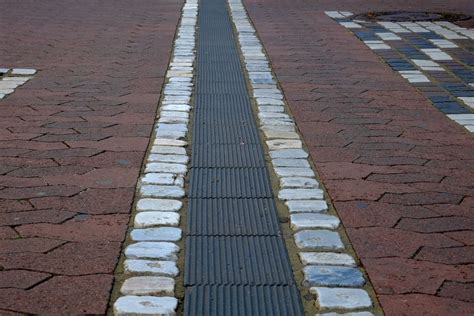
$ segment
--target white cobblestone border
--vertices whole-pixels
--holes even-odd
[[[12,68],[14,69],[0,67],[0,100],[5,98],[8,95],[14,93],[15,89],[24,84],[29,80],[33,78],[31,77],[38,72],[34,69],[24,68]]]
[[[194,82],[193,65],[195,61],[196,29],[198,9],[198,0],[187,0],[182,10],[181,20],[176,39],[171,63],[166,76],[167,80],[164,89],[159,113],[157,117],[152,147],[147,157],[144,172],[138,182],[138,200],[136,206],[137,214],[134,219],[133,228],[130,233],[130,239],[134,242],[126,247],[125,252],[124,271],[126,279],[120,290],[121,295],[114,304],[113,311],[115,315],[176,315],[178,301],[175,295],[175,278],[179,273],[177,263],[179,248],[176,242],[182,239],[182,231],[178,227],[180,220],[180,211],[183,205],[182,200],[185,196],[184,183],[189,157],[186,152],[189,115]]]
[[[365,282],[362,272],[357,268],[355,260],[349,255],[337,230],[341,222],[336,216],[325,214],[328,210],[324,195],[308,160],[308,154],[303,148],[303,144],[295,128],[295,123],[287,113],[283,96],[272,74],[269,62],[253,27],[240,0],[228,0],[233,18],[253,93],[254,98],[257,104],[260,127],[265,136],[274,170],[280,181],[279,199],[285,202],[290,212],[290,225],[294,232],[295,242],[300,251],[299,255],[304,267],[305,283],[316,296],[316,303],[321,312],[327,313],[345,311],[349,312],[362,311],[360,315],[373,315],[365,310],[372,307],[372,300],[363,288]]]

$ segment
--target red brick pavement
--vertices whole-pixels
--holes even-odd
[[[171,51],[172,42],[183,1],[147,0],[132,2],[124,0],[82,1],[65,0],[33,1],[4,0],[0,9],[0,66],[40,69],[39,74],[0,103],[0,314],[6,315],[8,311],[35,314],[103,314],[106,310],[116,265],[127,226],[137,178],[152,127],[161,87]]]
[[[416,1],[416,5],[411,1],[361,1],[247,0],[245,4],[267,51],[295,118],[326,188],[346,228],[351,241],[374,286],[381,304],[387,315],[474,315],[474,139],[465,130],[438,111],[413,87],[387,66],[360,41],[324,14],[323,10],[346,10],[358,13],[366,11],[397,9],[437,10],[474,13],[471,1]]]

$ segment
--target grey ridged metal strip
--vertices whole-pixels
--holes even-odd
[[[279,224],[276,216],[277,212],[272,199],[238,199],[190,199],[189,204],[187,235],[216,236],[264,236],[266,235],[279,236]]]
[[[207,285],[205,286],[194,286],[186,288],[186,300],[184,309],[193,311],[194,315],[217,315],[236,316],[240,315],[244,316],[255,315],[282,316],[294,316],[303,314],[299,301],[299,292],[296,286],[227,286],[217,285],[211,286]]]
[[[261,168],[265,167],[265,161],[263,158],[263,153],[260,144],[244,144],[198,144],[193,147],[192,164],[194,168],[199,167],[215,167],[219,168],[240,167],[259,167]]]
[[[198,94],[203,93],[210,94],[208,93],[217,94],[241,94],[245,93],[246,89],[246,87],[244,83],[240,84],[229,85],[228,83],[224,82],[206,82],[208,83],[203,83],[198,87],[196,87],[196,91]]]
[[[273,197],[268,173],[266,168],[192,168],[191,173],[192,177],[189,190],[189,198],[269,198]]]
[[[195,121],[193,128],[193,145],[196,146],[202,144],[261,144],[258,136],[252,129],[256,124],[253,122],[237,122],[217,123],[197,122]]]
[[[186,236],[187,260],[185,267],[185,285],[284,285],[293,284],[293,276],[291,266],[282,260],[286,255],[286,249],[279,236]]]
[[[216,123],[229,121],[248,122],[253,121],[253,117],[251,112],[245,110],[248,105],[248,101],[244,99],[246,97],[233,94],[218,94],[214,95],[210,94],[197,94],[195,102],[196,109],[195,112],[196,120],[204,122],[212,122]]]
[[[193,123],[193,142],[190,177],[185,269],[184,280],[186,288],[184,314],[192,315],[303,315],[303,310],[284,241],[280,233],[278,218],[269,177],[244,75],[241,68],[240,58],[225,0],[201,0],[199,14],[199,34],[197,48],[197,66]]]

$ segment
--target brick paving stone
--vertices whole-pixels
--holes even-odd
[[[50,277],[50,274],[30,271],[20,270],[10,270],[6,271],[0,271],[0,288],[11,288],[26,289],[32,287],[36,284]]]
[[[454,282],[448,281],[443,284],[440,290],[439,295],[443,297],[458,299],[463,301],[470,302],[474,302],[474,283],[466,283]]]
[[[83,216],[79,215],[69,220],[64,222],[60,225],[47,223],[39,223],[17,226],[16,230],[25,238],[38,236],[42,236],[53,239],[81,242],[82,241],[115,241],[120,242],[125,231],[128,220],[128,215],[97,215],[91,216],[87,215]]]
[[[183,1],[145,1],[131,7],[127,1],[104,1],[96,4],[53,0],[42,4],[28,0],[20,5],[14,1],[5,2],[2,10],[9,13],[2,18],[1,48],[2,64],[14,69],[38,69],[32,78],[0,102],[0,212],[2,216],[0,222],[2,279],[7,277],[12,287],[0,289],[0,314],[7,314],[6,310],[23,314],[65,315],[106,313],[115,269],[126,232],[138,175],[152,131],[159,98]]]
[[[0,240],[0,254],[26,253],[45,253],[65,243],[63,241],[44,238],[39,238],[31,237],[33,238],[10,239],[4,240]]]
[[[439,111],[408,82],[386,65],[347,29],[325,15],[324,11],[342,10],[357,13],[373,11],[393,11],[407,9],[402,1],[378,2],[373,0],[346,2],[287,0],[277,2],[244,0],[245,5],[272,63],[273,69],[314,163],[331,199],[347,230],[348,236],[368,273],[386,315],[408,315],[416,311],[420,314],[472,314],[472,305],[458,297],[441,295],[442,283],[436,282],[429,293],[415,294],[413,288],[402,293],[385,290],[387,277],[400,283],[407,280],[414,284],[427,284],[438,275],[458,265],[465,266],[473,263],[472,252],[467,246],[473,244],[472,225],[468,226],[473,217],[474,197],[472,190],[474,141],[466,131]],[[449,2],[416,3],[418,11],[461,12],[473,15],[473,9],[468,0]],[[391,261],[411,260],[422,269],[427,268],[421,273],[413,273],[411,269],[400,268]],[[454,283],[464,276],[474,274],[459,268],[446,275],[445,281]],[[388,256],[390,260],[383,264],[376,262]],[[470,27],[474,26],[472,21],[459,23]],[[293,205],[289,211],[299,209]]]
[[[94,274],[96,275],[73,276],[55,276],[41,283],[29,290],[13,289],[0,289],[0,306],[5,309],[14,310],[24,314],[30,311],[34,314],[47,314],[66,315],[89,314],[105,314],[107,309],[107,299],[112,286],[113,276],[105,274]],[[17,298],[12,301],[12,297]]]

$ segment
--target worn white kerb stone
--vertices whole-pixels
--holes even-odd
[[[299,213],[297,214],[292,214],[290,217],[290,221],[292,229],[297,230],[311,228],[322,228],[335,229],[340,225],[340,221],[337,217],[330,215],[321,214],[315,213]]]
[[[125,280],[121,288],[121,293],[127,295],[160,295],[158,296],[174,295],[174,291],[175,283],[174,279],[169,277],[155,276],[138,276]]]
[[[136,214],[134,222],[134,226],[138,228],[144,227],[148,227],[162,225],[172,226],[176,226],[179,224],[180,216],[178,213],[172,212],[168,212],[151,211],[147,212],[143,212]]]
[[[176,262],[172,261],[150,260],[132,259],[127,259],[124,263],[125,273],[144,273],[156,275],[173,276],[177,276],[179,272],[177,267]]]
[[[322,252],[300,252],[299,255],[301,260],[304,265],[335,265],[354,266],[356,265],[355,261],[350,255],[342,253]]]
[[[139,242],[134,244],[129,245],[125,250],[125,254],[127,258],[135,259],[136,258],[151,258],[167,260],[178,260],[176,255],[180,248],[176,244],[169,242]]]
[[[182,236],[182,230],[178,228],[174,227],[156,227],[158,228],[135,229],[132,230],[130,235],[131,235],[132,240],[137,241],[179,241]]]
[[[309,290],[317,295],[317,302],[320,307],[324,309],[332,308],[349,309],[364,308],[371,307],[372,303],[370,298],[365,290],[360,289],[344,288],[334,288],[318,287],[314,287]]]
[[[136,208],[139,212],[143,211],[179,211],[181,208],[183,204],[180,200],[161,199],[143,198],[138,201]]]
[[[115,303],[114,306],[114,314],[118,316],[145,315],[170,316],[176,315],[175,311],[177,307],[178,302],[176,298],[172,297],[165,297],[143,296],[130,296],[132,295],[120,297]]]

